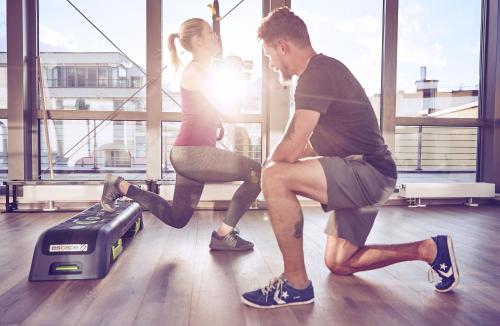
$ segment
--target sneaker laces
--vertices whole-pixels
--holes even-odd
[[[281,277],[283,276],[279,276],[272,279],[269,283],[269,284],[262,288],[261,289],[262,294],[265,295],[266,301],[268,300],[268,296],[273,289],[276,289],[276,292],[277,290],[280,297],[285,280]]]
[[[117,198],[121,197],[121,193],[118,191],[114,185],[112,185],[112,189],[108,190],[105,196],[105,200],[110,202],[113,203]]]
[[[430,268],[428,271],[427,276],[429,283],[433,284],[434,282],[434,276],[436,273],[433,268]]]
[[[226,235],[224,239],[230,246],[235,247],[237,243],[238,239],[238,231],[235,229],[234,229]]]

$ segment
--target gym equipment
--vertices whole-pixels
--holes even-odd
[[[29,277],[30,281],[59,280],[92,279],[102,278],[107,275],[112,264],[123,250],[123,238],[132,238],[143,228],[142,211],[138,203],[121,202],[116,205],[116,209],[113,213],[104,211],[99,203],[94,205],[64,222],[43,232],[36,243]]]

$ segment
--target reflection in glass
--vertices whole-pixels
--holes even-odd
[[[90,120],[49,120],[49,134],[53,160],[55,160],[54,171],[56,179],[70,180],[75,179],[102,179],[105,173],[113,173],[122,175],[127,179],[144,179],[146,169],[146,139],[145,122],[127,121],[106,121],[92,133],[92,130],[102,121]],[[42,175],[42,180],[50,177],[48,172],[47,147],[43,137],[41,137],[41,170],[46,172]],[[89,136],[79,143],[78,142],[90,132]],[[78,144],[73,150],[69,151],[77,142]]]

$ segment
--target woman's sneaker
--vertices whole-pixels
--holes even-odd
[[[283,276],[283,275],[270,281],[268,285],[263,288],[253,291],[247,292],[242,295],[242,300],[244,304],[257,308],[266,308],[264,309],[283,307],[293,305],[299,305],[313,303],[314,301],[314,291],[311,281],[305,289],[294,289]]]
[[[115,209],[114,204],[115,200],[123,196],[119,190],[118,186],[121,181],[123,181],[123,177],[115,176],[108,174],[105,178],[103,189],[103,192],[101,198],[101,205],[104,211],[113,212]]]
[[[211,240],[209,246],[211,250],[220,250],[239,251],[252,250],[254,246],[252,242],[245,240],[239,236],[239,231],[235,228],[229,233],[225,236],[219,236],[216,231],[212,231]]]
[[[459,273],[457,265],[451,236],[439,235],[432,238],[436,244],[437,248],[437,253],[436,258],[431,265],[431,269],[429,271],[429,281],[432,282],[432,277],[433,273],[437,273],[441,277],[441,281],[434,286],[437,292],[448,292],[458,285],[459,281]]]

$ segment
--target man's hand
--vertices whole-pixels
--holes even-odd
[[[320,113],[311,110],[297,109],[291,119],[282,138],[267,161],[272,161],[293,163],[303,156],[307,147],[308,154],[311,154],[308,148],[309,138],[319,119]]]

